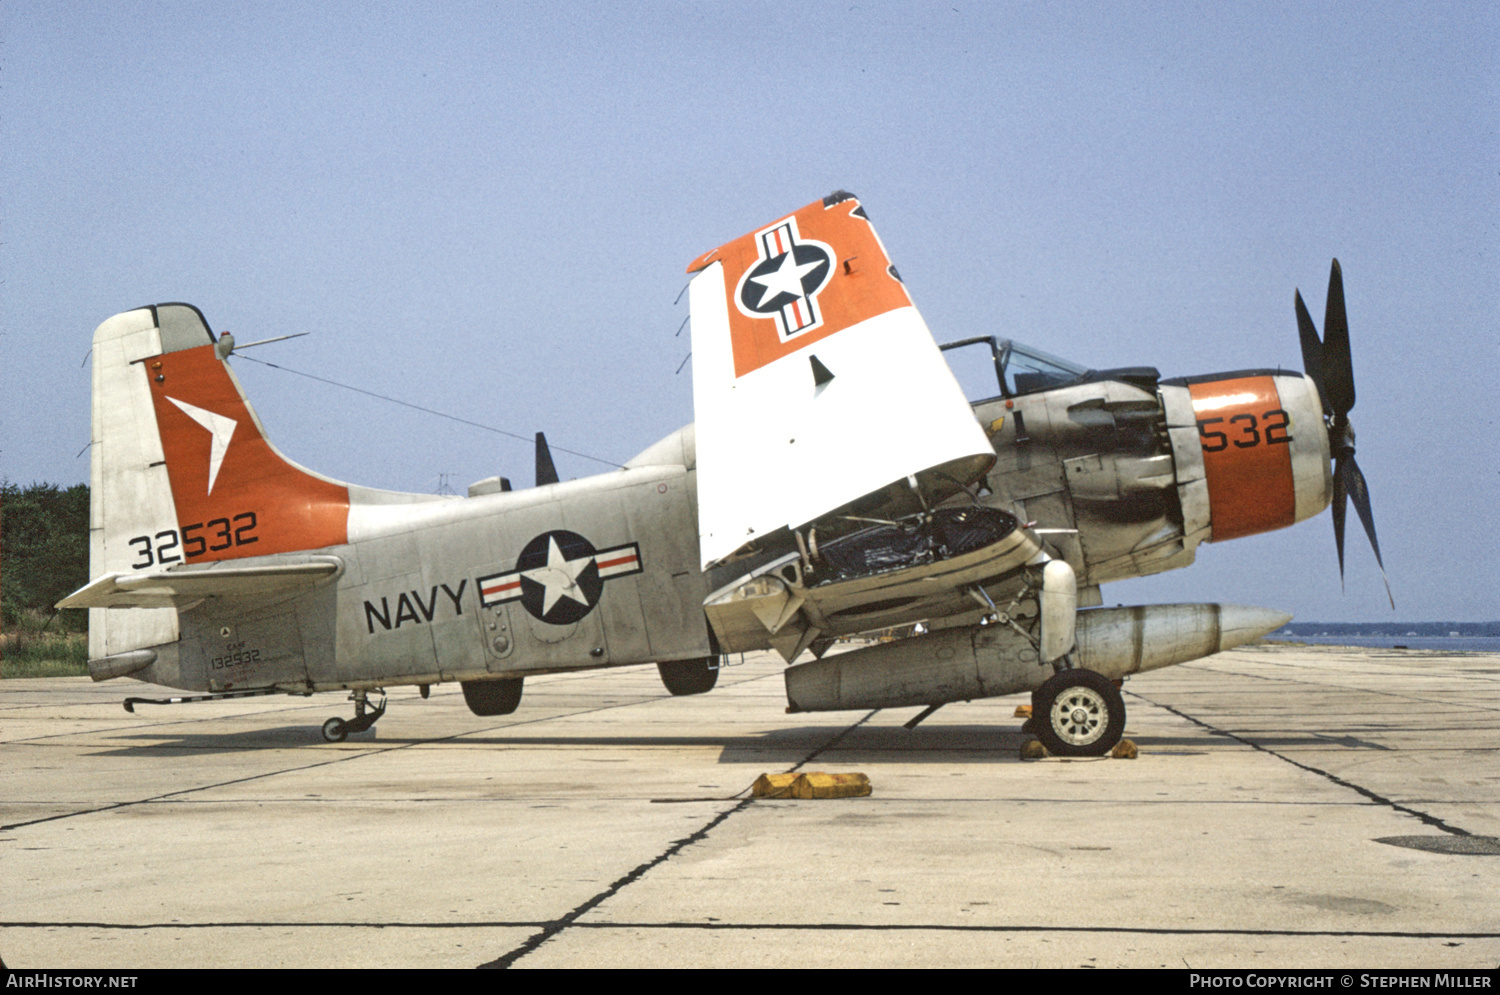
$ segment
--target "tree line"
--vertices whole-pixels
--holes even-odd
[[[84,483],[65,488],[49,483],[34,483],[24,488],[8,481],[0,481],[0,614],[7,629],[17,626],[25,616],[53,615],[55,603],[89,582],[89,529],[90,489]],[[51,624],[82,632],[87,626],[87,612],[81,609],[61,612]]]

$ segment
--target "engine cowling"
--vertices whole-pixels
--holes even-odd
[[[1175,461],[1186,534],[1210,541],[1221,541],[1286,527],[1322,512],[1333,497],[1328,433],[1316,384],[1307,376],[1279,371],[1245,371],[1163,381],[1160,389]]]

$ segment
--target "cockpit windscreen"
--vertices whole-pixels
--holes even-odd
[[[1088,374],[1088,368],[1051,355],[1043,351],[1011,340],[986,336],[962,340],[941,345],[950,366],[968,398],[975,402],[999,396],[1012,397],[1054,388],[1080,379]],[[977,348],[963,348],[988,346],[988,358]]]

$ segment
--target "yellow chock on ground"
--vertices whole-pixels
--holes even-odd
[[[789,793],[792,782],[798,778],[798,774],[785,773],[783,774],[763,774],[752,784],[752,795],[756,798],[781,797],[790,797]]]
[[[782,798],[813,799],[861,797],[870,795],[872,789],[867,776],[861,773],[833,774],[817,772],[798,774],[762,774],[752,786],[752,795],[757,798]]]
[[[808,773],[800,776],[791,786],[791,793],[794,798],[805,799],[813,799],[861,797],[870,795],[872,789],[867,776],[861,773],[828,774],[824,773]]]
[[[1114,746],[1110,754],[1113,759],[1128,759],[1132,760],[1138,757],[1138,749],[1135,743],[1128,739],[1123,739]]]
[[[1028,704],[1022,704],[1015,707],[1014,717],[1030,718],[1033,714],[1033,707]]]
[[[1044,759],[1047,755],[1045,749],[1039,740],[1031,739],[1024,742],[1020,749],[1020,759],[1025,760],[1035,760]]]

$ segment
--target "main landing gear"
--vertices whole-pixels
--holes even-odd
[[[716,685],[721,659],[718,655],[697,659],[662,662],[657,664],[660,676],[666,689],[674,696],[702,694],[712,689]]]
[[[512,714],[518,707],[522,698],[524,687],[524,678],[513,678],[467,681],[460,682],[465,700],[471,711],[478,716],[488,717]]]
[[[1065,560],[1055,559],[1045,563],[1039,600],[1041,623],[1038,650],[1042,660],[1052,665],[1056,673],[1034,692],[1032,715],[1024,729],[1036,735],[1050,755],[1062,757],[1094,757],[1107,755],[1123,736],[1126,709],[1119,688],[1102,674],[1075,666],[1072,653],[1076,647],[1077,585],[1074,571]]]
[[[1084,757],[1105,756],[1120,740],[1124,732],[1125,710],[1122,694],[1112,681],[1093,671],[1072,667],[1058,672],[1033,693],[1033,717],[1026,723],[1051,755],[1062,757]]]
[[[381,695],[380,704],[367,713],[367,690],[356,690],[352,692],[350,700],[355,701],[355,717],[347,721],[338,717],[329,718],[322,726],[322,736],[329,743],[342,742],[348,734],[362,732],[370,728],[385,713],[387,702],[384,689],[379,689]]]

